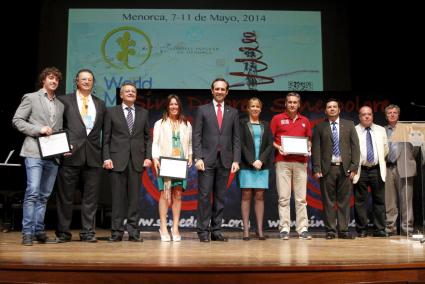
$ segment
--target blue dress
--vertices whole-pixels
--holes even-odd
[[[267,189],[269,186],[269,170],[254,170],[242,169],[239,173],[239,180],[240,188],[259,189]],[[253,137],[255,149],[255,159],[258,160],[260,152],[261,136],[261,124],[251,124],[253,132]]]

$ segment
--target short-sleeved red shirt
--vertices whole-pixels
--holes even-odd
[[[285,135],[288,136],[297,136],[308,137],[311,141],[312,131],[310,121],[304,116],[298,113],[297,119],[292,120],[286,112],[282,113],[274,116],[271,121],[270,125],[274,138],[274,142],[279,145],[281,145],[281,136]],[[297,155],[291,154],[284,156],[279,153],[279,151],[275,151],[275,162],[281,161],[292,162],[307,162],[307,157],[301,155]]]

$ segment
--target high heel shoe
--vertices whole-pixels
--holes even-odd
[[[172,240],[176,242],[180,242],[181,240],[181,235],[175,235],[172,228],[171,227],[170,232],[171,230]]]
[[[161,229],[159,229],[159,231],[162,243],[163,242],[170,242],[171,240],[170,235],[168,233],[163,235],[161,231]]]

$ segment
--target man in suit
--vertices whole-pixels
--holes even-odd
[[[195,120],[193,135],[193,146],[194,150],[195,166],[198,171],[198,236],[201,242],[209,242],[210,238],[209,234],[211,231],[211,241],[227,241],[228,239],[221,234],[221,229],[224,207],[226,185],[229,176],[229,172],[234,173],[238,172],[241,153],[239,123],[239,116],[237,110],[229,106],[224,102],[229,90],[229,85],[227,81],[221,78],[216,78],[211,85],[211,90],[214,100],[210,103],[199,107]],[[211,192],[213,196],[211,205]]]
[[[44,230],[45,227],[44,222],[47,201],[53,189],[57,174],[58,169],[58,165],[54,158],[42,159],[37,142],[37,137],[42,136],[48,136],[62,128],[64,107],[62,103],[56,98],[55,92],[62,77],[61,71],[54,67],[44,68],[39,77],[41,89],[33,93],[25,94],[12,120],[13,126],[26,135],[20,155],[25,158],[25,164],[27,176],[27,186],[23,203],[22,238],[22,244],[28,246],[32,245],[34,239],[41,243],[46,243],[48,238]]]
[[[96,242],[95,231],[95,220],[97,208],[98,193],[103,163],[101,153],[102,148],[101,141],[101,133],[103,126],[104,115],[106,111],[104,102],[92,94],[95,79],[91,70],[85,69],[78,71],[75,79],[77,89],[75,93],[60,97],[61,102],[65,105],[64,118],[64,128],[68,130],[70,143],[72,146],[72,154],[64,157],[63,161],[59,170],[57,198],[57,204],[58,224],[56,234],[58,242],[66,242],[71,241],[72,236],[70,230],[70,226],[72,217],[74,194],[79,185],[82,185],[81,219],[82,227],[80,234],[80,240],[88,242]]]
[[[352,190],[352,181],[358,169],[360,153],[358,136],[352,121],[344,120],[339,117],[340,111],[339,102],[335,99],[328,99],[325,108],[326,120],[316,126],[313,133],[312,148],[312,164],[314,177],[320,179],[320,186],[322,198],[325,228],[326,230],[326,239],[334,239],[338,231],[338,238],[349,239],[356,238],[349,232],[348,227],[350,215],[350,204],[349,202]],[[335,212],[335,202],[338,207]]]
[[[111,236],[109,241],[114,242],[121,241],[125,230],[124,223],[124,219],[127,218],[127,231],[129,235],[129,240],[139,242],[144,240],[141,238],[138,224],[139,216],[138,199],[141,182],[141,175],[143,168],[151,166],[151,144],[148,111],[134,104],[137,98],[137,87],[132,83],[127,82],[122,85],[120,91],[121,104],[108,109],[105,118],[103,137],[103,152],[104,168],[110,170],[112,198]]]
[[[389,123],[385,127],[389,143],[389,152],[387,158],[387,172],[385,186],[386,222],[386,231],[391,235],[397,234],[397,219],[400,212],[400,230],[402,235],[407,235],[411,236],[413,232],[413,224],[414,224],[412,203],[413,193],[413,180],[416,175],[416,164],[415,157],[420,148],[414,146],[408,142],[392,142],[392,134],[396,129],[400,114],[400,109],[397,105],[391,104],[385,108],[386,119]],[[397,203],[399,203],[399,210],[397,204]]]
[[[385,189],[386,167],[385,159],[388,152],[388,147],[387,136],[384,128],[373,123],[373,114],[372,109],[368,106],[362,106],[359,111],[359,117],[360,123],[355,127],[359,138],[360,150],[360,159],[358,171],[353,180],[354,185],[356,229],[359,237],[366,237],[368,224],[367,209],[369,201],[368,187],[370,186],[372,197],[372,206],[374,230],[371,236],[378,237],[387,237],[388,235],[385,231],[386,224],[385,217]]]

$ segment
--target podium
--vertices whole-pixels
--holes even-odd
[[[416,218],[421,218],[417,220],[411,225],[420,224],[413,228],[413,240],[417,240],[424,244],[425,240],[424,238],[425,228],[425,201],[424,186],[425,180],[424,176],[425,168],[425,121],[399,121],[396,126],[389,141],[391,143],[399,143],[397,166],[400,177],[413,177],[413,193],[405,192],[405,207],[407,212],[406,219],[411,218],[410,214],[414,214]],[[408,178],[404,178],[405,185],[407,189]],[[408,194],[412,194],[412,203],[408,197]],[[403,214],[398,213],[401,219]],[[410,224],[405,220],[408,225]]]

